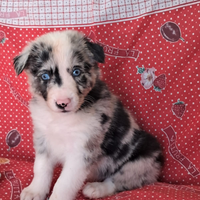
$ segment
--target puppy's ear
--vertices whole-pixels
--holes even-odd
[[[86,43],[87,47],[91,52],[93,55],[93,59],[98,62],[100,63],[104,63],[105,59],[105,55],[103,49],[103,47],[96,43],[89,42],[87,39]]]
[[[26,66],[27,61],[29,56],[29,47],[26,47],[20,55],[16,56],[13,60],[14,68],[16,72],[17,75],[21,74],[24,69]]]

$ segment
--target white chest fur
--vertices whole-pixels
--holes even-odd
[[[45,141],[43,143],[43,148],[48,151],[53,158],[62,163],[66,159],[65,156],[77,152],[84,153],[84,148],[87,141],[95,134],[99,133],[100,129],[100,123],[97,116],[94,112],[90,112],[84,113],[86,112],[68,113],[60,113],[52,112],[47,106],[34,104],[30,106],[33,120],[34,128],[35,128],[34,137]],[[34,146],[37,148],[37,145]]]

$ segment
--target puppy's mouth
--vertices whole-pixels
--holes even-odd
[[[64,113],[71,112],[69,111],[63,110],[60,112]]]

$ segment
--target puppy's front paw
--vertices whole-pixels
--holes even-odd
[[[24,189],[23,190],[20,196],[20,200],[44,200],[46,196],[46,194],[44,194],[40,191],[35,191],[33,187],[29,186]],[[42,191],[42,188],[41,189]]]

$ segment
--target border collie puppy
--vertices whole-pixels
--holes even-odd
[[[30,185],[22,191],[20,200],[44,200],[49,191],[54,167],[59,162],[63,167],[62,172],[55,185],[49,200],[71,200],[75,199],[77,192],[83,187],[83,195],[89,198],[99,198],[108,196],[122,191],[135,189],[155,182],[158,178],[161,170],[163,157],[161,149],[159,144],[153,136],[140,129],[130,114],[123,106],[119,99],[111,93],[106,85],[100,78],[100,70],[97,65],[104,62],[105,56],[102,47],[95,43],[91,43],[83,34],[75,31],[64,31],[48,33],[38,38],[26,46],[21,54],[14,58],[14,64],[15,70],[18,76],[24,69],[28,77],[32,99],[30,103],[30,109],[34,127],[34,146],[36,154],[34,165],[34,177]],[[87,181],[86,185],[83,184]]]

